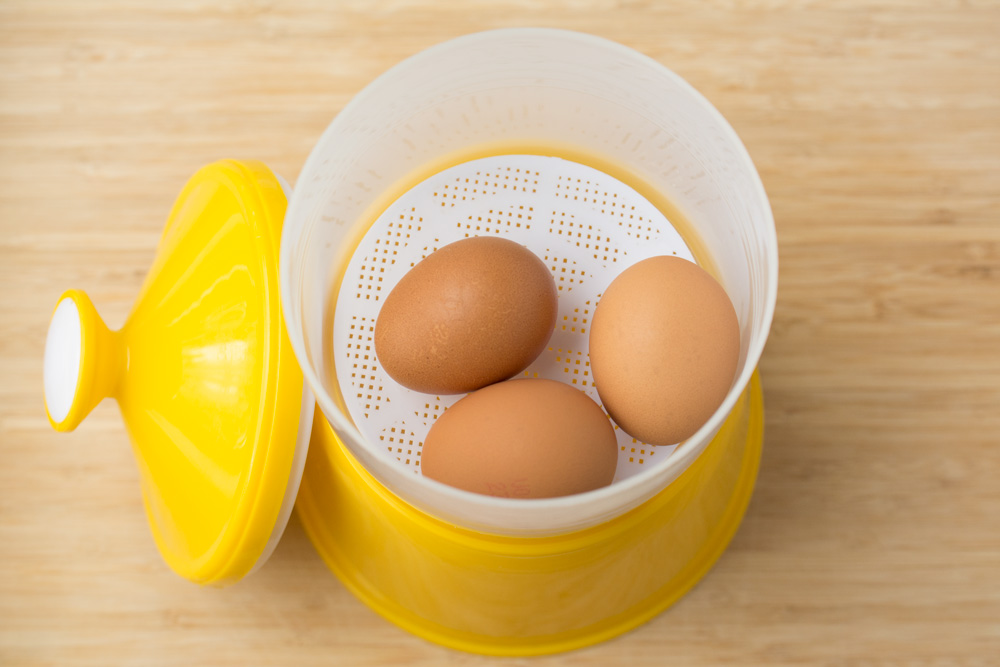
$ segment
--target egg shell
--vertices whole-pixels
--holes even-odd
[[[617,463],[617,444],[613,426],[598,404],[581,391],[561,382],[544,379],[516,379],[488,386],[465,397],[446,410],[435,422],[427,436],[421,454],[421,470],[425,476],[464,490],[501,497],[538,498],[570,495],[604,487],[613,481]]]
[[[529,366],[545,347],[553,331],[557,313],[557,288],[548,267],[535,255],[518,243],[497,237],[473,237],[444,246],[414,266],[389,293],[379,313],[374,334],[376,356],[386,373],[401,385],[417,391],[439,395],[465,393],[514,376]]]
[[[672,445],[690,437],[707,421],[724,400],[734,379],[740,354],[740,330],[735,310],[726,292],[712,276],[694,263],[674,256],[660,256],[641,261],[622,272],[603,293],[596,307],[589,338],[591,371],[599,395],[610,416],[627,433],[641,442],[657,445]]]

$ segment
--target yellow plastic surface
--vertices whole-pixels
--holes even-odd
[[[321,413],[317,413],[306,467],[296,507],[308,535],[330,568],[354,594],[385,618],[425,639],[461,650],[496,655],[535,655],[569,650],[602,641],[634,628],[670,606],[701,579],[725,549],[743,517],[756,477],[763,439],[763,403],[757,373],[713,441],[683,475],[646,503],[615,519],[589,529],[551,537],[517,538],[478,533],[444,523],[404,503],[365,471],[335,435]]]
[[[171,212],[155,260],[127,322],[119,332],[109,332],[84,293],[72,290],[61,296],[76,301],[83,335],[81,370],[73,403],[65,420],[52,425],[58,430],[72,430],[102,398],[117,398],[138,460],[144,500],[153,535],[166,562],[179,574],[198,583],[223,584],[245,576],[263,553],[279,512],[291,470],[302,397],[303,379],[281,317],[277,269],[281,228],[287,201],[275,174],[259,162],[222,161],[201,169],[185,186]]]

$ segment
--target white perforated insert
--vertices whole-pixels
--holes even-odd
[[[547,348],[522,375],[563,381],[576,386],[600,404],[589,370],[588,331],[596,303],[607,286],[625,268],[648,257],[673,254],[694,261],[689,248],[663,214],[631,187],[591,167],[554,157],[517,155],[490,157],[463,163],[429,178],[402,195],[374,222],[350,260],[338,296],[333,326],[334,365],[343,398],[367,445],[392,454],[399,464],[418,473],[422,443],[435,418],[463,396],[436,396],[411,391],[397,384],[381,370],[373,348],[374,326],[384,298],[411,267],[440,247],[469,236],[495,235],[519,242],[545,261],[558,286],[559,308],[556,327]],[[615,427],[620,451],[616,481],[638,472],[642,466],[664,460],[675,447],[649,447]]]

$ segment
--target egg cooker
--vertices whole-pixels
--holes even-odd
[[[763,409],[757,366],[773,316],[777,285],[777,246],[770,204],[747,152],[720,113],[676,74],[633,50],[593,36],[551,29],[511,29],[474,34],[440,44],[402,62],[369,85],[335,118],[311,153],[293,190],[260,162],[226,160],[202,168],[184,187],[167,219],[157,256],[124,327],[109,331],[84,293],[70,289],[57,302],[45,344],[45,406],[54,429],[72,431],[102,398],[116,398],[133,443],[149,525],[163,558],[179,575],[200,584],[230,584],[262,566],[278,542],[294,506],[316,550],[349,590],[385,618],[426,639],[466,651],[502,655],[548,654],[599,642],[635,627],[671,605],[704,576],[735,533],[751,495],[762,447]],[[597,398],[587,368],[587,323],[602,289],[624,268],[648,256],[671,253],[697,259],[726,287],[742,327],[739,373],[723,405],[695,435],[673,448],[649,447],[618,430],[619,468],[612,486],[568,497],[532,500],[479,496],[419,476],[419,444],[434,418],[458,397],[431,397],[395,386],[379,369],[370,339],[381,299],[412,264],[449,241],[480,234],[503,235],[526,245],[549,265],[559,288],[559,318],[549,347],[524,375],[561,379]]]

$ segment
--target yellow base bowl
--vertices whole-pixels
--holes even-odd
[[[713,440],[695,462],[673,483],[642,505],[610,521],[581,531],[546,537],[510,537],[474,532],[437,520],[402,501],[371,476],[340,441],[321,414],[316,415],[308,458],[296,508],[307,533],[328,566],[358,598],[389,621],[431,642],[474,653],[517,656],[557,653],[601,642],[641,625],[677,601],[707,573],[734,536],[749,502],[757,474],[763,440],[763,398],[757,373]]]

